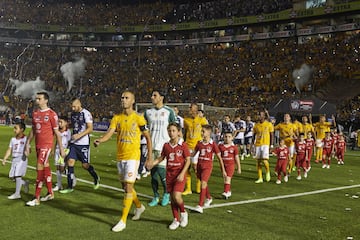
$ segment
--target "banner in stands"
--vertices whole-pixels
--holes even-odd
[[[96,131],[107,131],[108,128],[110,124],[109,122],[94,122],[93,125],[93,130]]]
[[[295,115],[306,115],[310,114],[315,115],[325,114],[329,116],[336,114],[336,106],[326,101],[323,101],[315,97],[311,97],[304,99],[281,99],[276,102],[271,104],[268,111],[272,115],[282,114],[287,113]]]

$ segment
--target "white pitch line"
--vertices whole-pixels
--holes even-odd
[[[360,184],[356,184],[358,185],[353,185],[340,187],[325,189],[308,192],[298,193],[286,195],[272,197],[268,197],[259,199],[255,199],[233,202],[218,204],[214,204],[206,208],[214,208],[228,206],[236,205],[240,205],[252,203],[262,202],[276,200],[290,198],[298,197],[323,193],[348,189],[360,187]]]
[[[204,207],[204,209],[215,208],[230,206],[239,205],[262,202],[291,198],[317,194],[348,189],[360,187],[360,184],[356,184],[358,185],[353,185],[333,188],[318,190],[313,191],[309,192],[298,193],[286,195],[279,196],[269,197],[258,199],[253,199],[234,202],[223,203],[219,204],[213,204],[208,207]],[[120,188],[115,187],[103,184],[100,184],[101,187],[106,189],[110,189],[115,191],[124,192],[124,190]],[[84,179],[77,178],[77,182],[78,181],[92,185],[94,183],[87,180],[82,180]],[[153,197],[145,194],[139,193],[136,194],[138,195],[147,198],[152,199]],[[186,208],[195,211],[195,207],[190,207],[192,206],[185,205]],[[35,170],[36,170],[36,168],[28,165],[28,168]],[[52,174],[56,175],[56,173],[52,171]],[[1,162],[3,160],[1,159],[0,159]]]

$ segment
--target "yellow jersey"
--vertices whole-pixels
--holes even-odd
[[[136,112],[134,112],[129,115],[123,113],[115,115],[111,120],[109,128],[114,129],[117,133],[117,161],[124,160],[140,160],[140,147],[141,131],[147,131],[146,126],[146,121],[144,117]]]
[[[286,123],[282,122],[282,123],[277,124],[274,129],[277,130],[279,130],[280,139],[284,139],[286,146],[289,147],[293,145],[294,145],[293,137],[294,138],[295,138],[297,129],[296,125],[292,123]]]
[[[296,131],[299,135],[299,133],[303,133],[304,132],[303,125],[302,123],[296,120],[292,123],[296,126]]]
[[[304,124],[302,124],[304,134],[305,140],[307,137],[307,135],[310,131],[313,135],[314,131],[314,128],[312,124],[308,123]]]
[[[324,139],[326,134],[324,133],[329,132],[330,132],[330,126],[332,126],[332,123],[328,122],[322,122],[324,123],[318,122],[316,124],[315,122],[314,128],[316,136],[316,139]]]
[[[196,116],[195,118],[184,118],[184,122],[185,134],[186,142],[189,148],[189,149],[194,150],[196,145],[198,141],[202,140],[201,132],[202,128],[202,125],[204,125],[208,124],[208,122],[205,117],[200,117]]]
[[[274,128],[273,124],[266,120],[263,122],[257,122],[254,126],[253,130],[253,134],[255,134],[255,146],[271,145],[270,144],[270,137],[272,132],[274,132]]]

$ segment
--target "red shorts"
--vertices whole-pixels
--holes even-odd
[[[51,148],[48,148],[44,147],[42,148],[38,148],[36,149],[37,157],[37,163],[41,165],[48,165],[49,163],[49,156],[51,152]]]
[[[344,149],[341,149],[336,151],[336,156],[338,160],[344,160]]]
[[[281,173],[281,172],[285,174],[283,175],[286,175],[288,162],[287,160],[277,160],[275,171],[278,173],[279,176]]]
[[[183,192],[185,187],[186,180],[186,176],[185,175],[183,181],[178,181],[177,178],[179,174],[181,171],[177,172],[167,172],[166,177],[166,186],[167,190],[169,193],[174,192]]]
[[[323,156],[326,157],[331,157],[332,150],[331,152],[332,149],[328,148],[327,148],[323,148]]]
[[[298,154],[296,157],[296,166],[297,168],[304,167],[305,159],[306,161],[305,156],[305,154]]]
[[[235,170],[235,166],[234,162],[230,163],[228,163],[224,162],[224,166],[227,176],[231,178],[234,174]]]
[[[198,162],[197,167],[197,178],[201,180],[201,181],[208,182],[209,179],[211,175],[213,166],[212,163],[213,162],[205,163]]]

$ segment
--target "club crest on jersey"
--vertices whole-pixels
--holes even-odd
[[[49,116],[45,116],[44,119],[45,122],[49,121]]]
[[[210,146],[209,145],[206,149],[206,151],[210,153],[211,151],[212,153],[212,147]]]
[[[37,130],[41,129],[41,124],[40,123],[36,123],[36,129],[39,129]]]
[[[182,156],[183,152],[182,150],[177,150],[176,153],[177,156]]]

